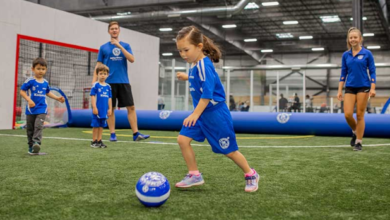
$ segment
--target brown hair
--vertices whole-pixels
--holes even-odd
[[[349,28],[347,35],[347,40],[346,38],[347,46],[347,47],[349,51],[352,47],[349,42],[349,36],[350,32],[354,32],[352,31],[358,32],[358,35],[359,33],[361,39],[362,39],[361,43],[363,42],[363,38],[361,32],[358,28],[354,27],[350,27],[352,28]]]
[[[47,67],[47,63],[45,59],[41,57],[34,59],[33,64],[33,68],[35,68],[35,66],[40,65],[46,67]]]
[[[96,74],[97,74],[102,71],[104,71],[108,73],[109,73],[109,69],[106,65],[102,64],[99,64],[96,69]]]
[[[209,38],[203,35],[201,31],[197,28],[194,26],[189,26],[182,28],[178,33],[178,34],[176,38],[177,41],[187,37],[190,43],[196,46],[201,43],[203,43],[203,48],[202,50],[205,56],[208,56],[213,62],[218,63],[222,55],[220,50],[218,46]]]
[[[118,29],[119,27],[119,23],[116,21],[111,21],[108,26],[108,30],[109,30],[111,26],[116,25],[118,25]]]

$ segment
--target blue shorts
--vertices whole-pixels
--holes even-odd
[[[99,127],[103,127],[103,128],[107,126],[107,119],[105,118],[103,119],[99,118],[95,115],[93,115],[92,118],[91,127],[95,128]]]
[[[232,118],[230,112],[227,107],[225,103],[220,103],[210,109],[204,111],[201,116],[193,127],[186,127],[183,125],[179,135],[182,135],[191,138],[196,141],[203,142],[206,138],[210,144],[214,153],[224,154],[228,154],[238,150],[238,146],[236,140],[235,132],[234,131]]]

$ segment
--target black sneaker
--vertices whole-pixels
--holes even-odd
[[[350,143],[351,147],[354,147],[355,146],[356,138],[357,140],[356,134],[353,133],[352,138]]]
[[[356,151],[362,151],[362,144],[361,143],[357,143],[354,147],[353,150]]]
[[[95,140],[96,141],[91,141],[91,145],[89,145],[93,148],[100,148],[100,144]]]
[[[100,146],[102,148],[107,148],[107,146],[100,140],[101,141],[97,142]]]

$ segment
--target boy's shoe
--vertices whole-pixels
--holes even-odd
[[[352,138],[350,142],[350,144],[353,148],[355,146],[356,138],[357,140],[356,134],[353,133]]]
[[[103,142],[101,139],[98,143],[99,144],[101,148],[107,148],[107,147]]]
[[[260,177],[258,173],[253,169],[252,169],[255,173],[251,176],[247,176],[245,177],[246,183],[245,191],[248,192],[254,192],[258,190],[258,183],[260,179]]]
[[[133,136],[133,140],[135,141],[139,141],[147,139],[151,136],[149,135],[145,135],[138,132],[134,135]]]
[[[175,184],[175,187],[182,188],[188,188],[192,186],[195,186],[204,184],[204,180],[203,179],[202,174],[197,175],[187,174],[182,181],[179,182]]]
[[[33,147],[31,146],[29,146],[28,154],[32,155],[36,155],[39,153],[33,153]]]
[[[116,142],[117,141],[116,134],[115,133],[111,133],[110,140],[112,142]]]
[[[356,151],[362,151],[362,144],[361,143],[357,143],[356,145],[355,143],[353,150]]]
[[[40,149],[40,144],[37,142],[35,142],[32,147],[32,153],[37,154],[39,153]]]
[[[91,141],[91,145],[89,145],[93,148],[100,148],[100,144],[95,140],[96,141]]]

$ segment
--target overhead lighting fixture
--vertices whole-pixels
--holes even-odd
[[[244,42],[257,42],[257,39],[255,38],[251,38],[253,39],[244,39]]]
[[[286,25],[292,25],[297,24],[300,22],[296,21],[283,21],[283,24]]]
[[[274,51],[271,49],[264,49],[260,51],[263,53],[271,53]]]
[[[174,29],[170,28],[160,28],[159,31],[164,32],[172,31]]]
[[[280,33],[276,34],[277,37],[282,39],[287,38],[293,38],[294,36],[290,33]]]
[[[313,36],[299,36],[299,39],[302,40],[309,39],[313,39]]]
[[[251,2],[247,4],[244,9],[246,10],[253,9],[258,9],[259,8],[259,4],[258,6],[255,2]]]
[[[132,13],[130,12],[118,12],[117,15],[120,16],[130,15]]]
[[[324,51],[324,48],[312,48],[312,51]]]
[[[378,46],[367,46],[367,49],[379,49],[382,47]]]
[[[365,33],[364,32],[363,37],[371,37],[376,35],[373,33]]]
[[[162,56],[173,56],[173,53],[162,53]]]
[[[222,27],[226,29],[230,28],[234,28],[238,27],[234,24],[229,24],[225,25],[222,25]]]
[[[367,17],[363,17],[362,20],[367,20]],[[350,20],[353,21],[353,18],[351,16]]]
[[[275,6],[279,5],[279,2],[275,1],[273,2],[262,2],[262,5],[265,7],[271,6]]]
[[[333,15],[335,16],[320,16],[320,17],[324,23],[340,22],[341,21],[338,15]]]

